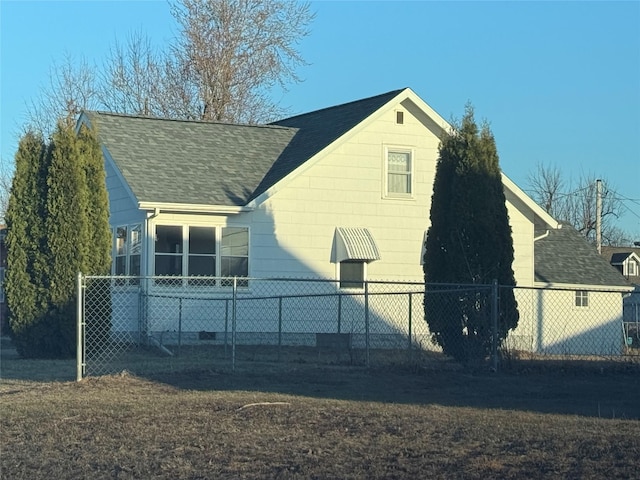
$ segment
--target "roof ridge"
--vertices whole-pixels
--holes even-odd
[[[192,119],[186,119],[163,117],[158,117],[146,115],[134,114],[130,114],[114,112],[95,110],[86,110],[83,112],[89,115],[96,114],[103,116],[107,116],[142,120],[146,120],[170,122],[205,125],[217,125],[241,127],[274,129],[297,130],[295,127],[291,127],[273,124],[255,124],[206,120]]]
[[[333,109],[341,108],[359,103],[364,102],[370,101],[375,99],[393,94],[397,95],[403,91],[407,90],[410,87],[404,87],[404,88],[393,90],[387,92],[364,98],[330,106],[295,115],[277,120],[266,125],[273,125],[293,119],[305,116],[327,111]]]

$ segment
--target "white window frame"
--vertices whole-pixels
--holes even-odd
[[[585,290],[576,290],[574,296],[574,306],[577,308],[589,308],[589,291]]]
[[[391,199],[415,199],[415,149],[411,147],[391,145],[385,145],[383,151],[383,172],[384,176],[383,181],[383,197]],[[409,155],[409,169],[408,173],[409,181],[408,183],[410,192],[406,193],[400,192],[393,192],[389,191],[389,155],[393,153],[401,153]]]
[[[628,262],[627,268],[628,272],[628,276],[637,276],[638,274],[638,265],[635,260],[632,257]]]
[[[167,221],[156,223],[153,226],[151,261],[153,273],[153,276],[163,276],[156,274],[155,270],[156,266],[156,258],[155,243],[157,227],[180,227],[182,230],[182,248],[180,253],[182,269],[182,276],[187,278],[190,274],[189,269],[189,259],[194,255],[198,256],[203,254],[191,254],[189,246],[190,227],[206,228],[214,229],[215,254],[205,254],[214,258],[215,270],[213,277],[217,279],[221,277],[223,258],[228,257],[246,257],[241,255],[224,255],[223,250],[223,230],[227,228],[237,228],[246,230],[247,240],[247,254],[246,256],[247,268],[246,277],[250,277],[251,259],[251,228],[247,225],[221,224],[185,223]],[[229,287],[232,285],[228,282],[218,282],[202,281],[204,282],[191,281],[188,286],[217,287]],[[158,285],[173,286],[178,285],[183,282],[157,281]],[[248,282],[241,279],[236,285],[243,287],[248,287]]]

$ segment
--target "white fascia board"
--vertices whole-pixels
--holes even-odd
[[[254,208],[247,206],[230,206],[218,205],[196,204],[169,203],[157,202],[139,202],[138,207],[142,210],[168,212],[195,213],[203,213],[229,215],[233,215],[253,211]]]
[[[513,193],[517,197],[539,217],[552,229],[558,229],[562,225],[557,221],[532,199],[510,179],[503,173],[501,173],[503,186]]]
[[[328,145],[312,157],[308,159],[301,165],[246,205],[254,208],[264,202],[283,188],[294,178],[305,172],[315,164],[319,160],[346,142],[363,128],[372,123],[376,120],[385,112],[399,104],[406,99],[409,99],[422,109],[427,116],[431,117],[434,122],[446,130],[450,128],[449,124],[420,98],[409,88],[405,88],[399,94],[351,129]]]

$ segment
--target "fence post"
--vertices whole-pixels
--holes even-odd
[[[369,324],[369,304],[368,283],[366,280],[364,284],[365,290],[365,350],[366,366],[369,367],[370,365],[370,340],[369,335],[370,337]]]
[[[233,285],[232,316],[232,361],[232,371],[235,371],[235,360],[236,338],[236,313],[237,291],[237,278],[235,275],[233,278]]]
[[[493,279],[491,291],[492,305],[491,312],[492,334],[492,351],[491,356],[492,370],[497,373],[498,367],[498,345],[499,341],[498,334],[498,319],[499,315],[498,308],[498,283],[497,279]]]
[[[281,358],[280,359],[281,354],[282,340],[282,302],[283,298],[279,296],[278,301],[278,355],[278,362],[280,362]]]
[[[82,272],[77,272],[77,308],[76,313],[77,317],[76,322],[76,332],[77,336],[76,351],[76,380],[79,381],[83,379],[84,350],[83,345],[84,345],[83,312],[83,306],[84,298],[82,294]]]
[[[227,357],[228,337],[228,324],[229,316],[228,318],[229,308],[229,299],[225,297],[225,318],[224,345],[224,359],[229,358]]]
[[[179,297],[179,308],[178,329],[178,355],[180,354],[181,346],[182,323],[182,313],[183,301],[182,297]]]
[[[342,302],[342,296],[339,292],[338,295],[338,326],[337,333],[340,334],[341,332],[341,322]]]
[[[408,312],[408,348],[410,353],[411,353],[412,347],[412,293],[409,293]]]

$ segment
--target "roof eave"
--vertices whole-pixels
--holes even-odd
[[[634,289],[633,285],[626,286],[614,285],[602,285],[580,284],[561,283],[553,282],[548,282],[534,281],[534,287],[542,287],[551,289],[578,290],[609,292],[631,293]]]

